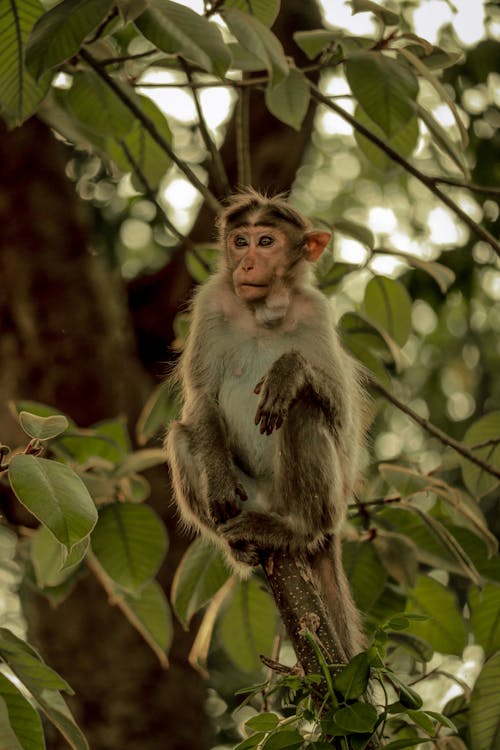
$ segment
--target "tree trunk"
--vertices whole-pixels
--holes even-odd
[[[0,124],[0,163],[3,167],[0,188],[0,325],[0,409],[1,441],[13,444],[22,436],[6,405],[10,398],[42,401],[69,415],[81,426],[124,413],[132,428],[152,383],[139,363],[121,280],[109,275],[88,249],[88,228],[84,209],[65,173],[67,153],[45,125],[33,119],[18,130],[7,133]],[[167,672],[162,670],[150,649],[116,609],[108,605],[105,595],[93,577],[88,574],[56,611],[43,598],[26,594],[32,640],[48,663],[65,677],[77,692],[70,704],[94,750],[140,750],[209,748],[212,731],[203,711],[204,684],[186,662],[190,638],[178,628]],[[152,503],[172,528],[169,556],[160,577],[166,591],[186,542],[174,529],[176,521],[168,516],[167,469],[152,474],[153,492]],[[34,523],[5,491],[0,498],[5,513],[13,523]],[[48,728],[50,750],[67,750],[67,743]]]

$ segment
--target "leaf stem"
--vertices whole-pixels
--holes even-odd
[[[486,472],[500,480],[500,470],[484,461],[463,444],[445,433],[430,422],[419,415],[395,396],[387,390],[377,381],[370,376],[368,380],[370,386],[381,395],[437,439],[444,444],[450,447],[467,459],[478,466]]]
[[[485,228],[478,224],[455,203],[452,199],[438,188],[436,184],[436,178],[428,176],[415,167],[390,146],[361,123],[353,116],[328,97],[322,94],[314,84],[310,83],[312,99],[326,106],[345,120],[358,132],[368,139],[386,154],[392,160],[401,166],[424,185],[449,208],[479,237],[490,245],[500,258],[500,244]]]

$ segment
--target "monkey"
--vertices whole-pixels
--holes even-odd
[[[358,479],[363,444],[365,399],[361,366],[342,348],[333,318],[331,303],[314,284],[313,265],[327,247],[332,234],[317,230],[281,195],[269,197],[250,188],[231,196],[216,222],[222,252],[216,272],[196,290],[192,304],[190,331],[175,372],[184,396],[181,418],[171,424],[164,443],[170,467],[175,501],[184,524],[201,532],[222,547],[231,566],[244,578],[258,565],[263,551],[285,550],[290,555],[308,554],[327,608],[348,660],[363,648],[360,620],[342,564],[339,530]]]

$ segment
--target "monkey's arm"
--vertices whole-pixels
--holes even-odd
[[[260,432],[268,434],[281,427],[292,403],[301,398],[311,399],[319,405],[325,416],[327,422],[335,433],[342,425],[344,405],[343,390],[335,378],[319,367],[309,363],[300,351],[292,350],[280,356],[273,364],[268,372],[256,386],[254,392],[261,396],[255,416],[255,424],[260,426]]]

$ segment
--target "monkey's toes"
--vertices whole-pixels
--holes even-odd
[[[230,541],[229,544],[233,556],[237,561],[248,565],[254,567],[260,564],[261,558],[261,553],[260,549],[250,542],[243,540],[236,540],[234,541]]]

